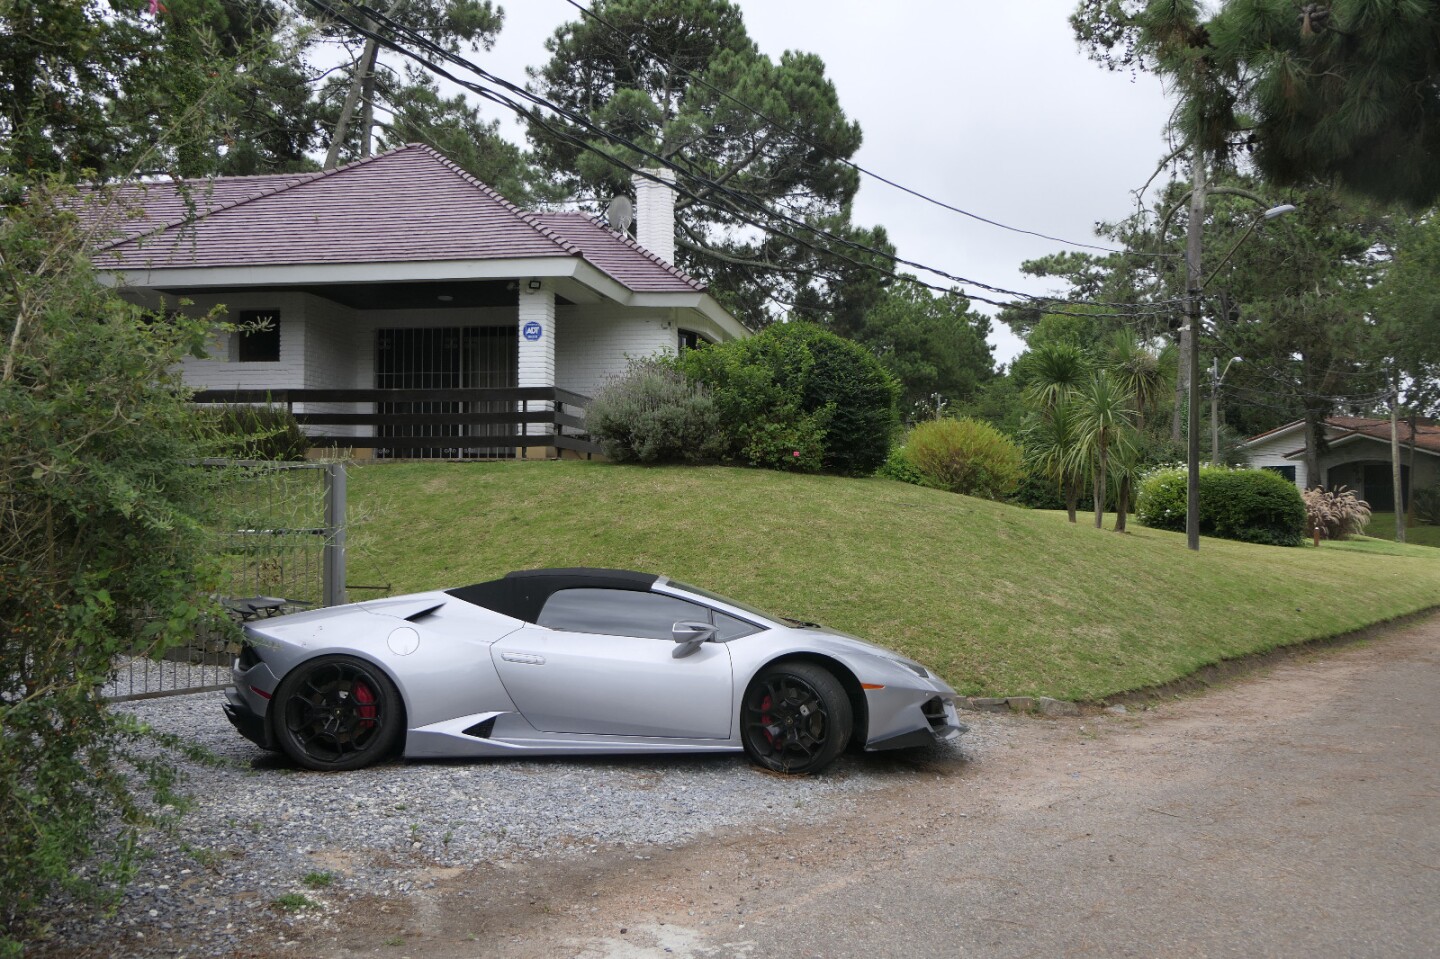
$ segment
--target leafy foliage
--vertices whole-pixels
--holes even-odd
[[[284,461],[303,461],[312,443],[304,433],[294,415],[284,408],[273,406],[236,405],[223,407],[208,413],[215,418],[215,431],[222,439],[217,442],[216,455],[240,459]]]
[[[74,866],[95,855],[121,878],[142,811],[126,772],[137,730],[107,710],[97,694],[120,655],[152,655],[190,637],[201,618],[219,611],[209,599],[217,579],[203,520],[212,502],[213,477],[198,462],[209,451],[176,372],[183,357],[201,352],[213,319],[153,316],[123,301],[93,279],[73,220],[60,212],[43,184],[30,184],[26,205],[9,209],[0,236],[0,571],[0,840],[0,937],[24,934],[27,913],[53,889],[97,889]],[[163,791],[171,782],[164,760],[139,763],[143,779]]]
[[[1320,530],[1322,538],[1332,540],[1362,534],[1370,519],[1371,511],[1367,503],[1359,498],[1354,491],[1342,486],[1332,490],[1315,487],[1305,491],[1303,495],[1307,531]]]
[[[706,461],[718,456],[723,446],[718,410],[708,390],[690,380],[667,358],[633,359],[625,372],[609,381],[596,395],[586,410],[586,427],[601,444],[606,456],[614,462],[665,463]]]
[[[1302,542],[1305,505],[1294,483],[1271,471],[1206,466],[1200,469],[1200,527],[1203,534],[1253,543],[1294,547]],[[1185,528],[1188,476],[1183,466],[1154,471],[1142,481],[1137,504],[1137,516],[1145,526],[1182,532]]]
[[[904,445],[904,459],[925,479],[923,484],[957,493],[1002,501],[1015,490],[1022,478],[1022,452],[1016,444],[987,423],[966,419],[939,419],[919,424],[911,430]]]
[[[876,306],[868,312],[855,338],[871,349],[902,387],[901,408],[909,412],[921,408],[934,409],[937,397],[951,405],[972,401],[994,374],[993,352],[986,339],[990,326],[989,318],[969,309],[969,301],[957,294],[935,295],[911,283],[899,283],[889,288]]]
[[[756,328],[785,313],[851,333],[878,299],[892,252],[883,228],[865,229],[850,224],[851,204],[858,189],[858,173],[845,163],[861,145],[861,129],[846,117],[821,59],[812,54],[788,50],[777,62],[762,54],[748,35],[739,7],[728,0],[600,0],[589,7],[594,15],[561,26],[545,44],[552,58],[532,75],[533,89],[568,112],[588,116],[597,127],[681,167],[676,212],[680,266],[707,280],[734,313]],[[655,166],[643,153],[580,125],[536,113],[528,130],[538,163],[570,191],[601,209],[612,196],[630,191],[628,166]],[[773,231],[761,236],[747,224],[753,220],[802,238],[799,243]],[[856,249],[849,243],[880,249],[879,256]],[[879,277],[864,265],[872,263],[882,270]]]
[[[1421,522],[1432,525],[1440,525],[1440,485],[1426,488],[1418,488],[1413,491],[1413,507],[1416,518]]]
[[[870,475],[885,461],[896,422],[898,386],[873,355],[855,343],[807,323],[776,324],[754,337],[684,352],[679,361],[683,371],[710,388],[720,415],[727,459],[765,468],[833,471],[851,475]]]

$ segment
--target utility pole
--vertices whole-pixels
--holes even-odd
[[[1187,515],[1186,519],[1187,547],[1193,551],[1199,551],[1199,467],[1200,463],[1199,414],[1196,392],[1199,375],[1198,335],[1201,318],[1202,262],[1203,224],[1206,200],[1206,161],[1205,152],[1196,134],[1192,154],[1192,184],[1186,250],[1187,273],[1186,322],[1182,328],[1181,351],[1187,384]]]
[[[1406,540],[1405,515],[1398,424],[1399,391],[1398,378],[1392,392],[1390,416],[1391,437],[1392,473],[1395,519],[1395,541],[1403,544]]]
[[[1220,466],[1218,420],[1218,393],[1220,385],[1220,374],[1217,355],[1212,360],[1211,393],[1211,408],[1210,412],[1212,451],[1211,462],[1213,466]]]

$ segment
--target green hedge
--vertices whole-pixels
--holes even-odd
[[[1208,467],[1200,469],[1200,530],[1202,534],[1260,544],[1294,546],[1301,544],[1305,527],[1305,507],[1299,492],[1293,483],[1273,471]],[[1137,514],[1141,523],[1152,528],[1180,531],[1185,530],[1188,478],[1186,469],[1177,466],[1152,473],[1142,482],[1137,503]]]

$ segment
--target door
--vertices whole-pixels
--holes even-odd
[[[506,690],[530,725],[545,732],[692,739],[727,739],[730,735],[733,710],[731,665],[728,647],[724,643],[706,642],[691,654],[676,659],[670,630],[679,621],[709,622],[710,609],[673,597],[635,590],[578,588],[556,591],[547,601],[535,623],[511,634],[493,645],[490,653]]]

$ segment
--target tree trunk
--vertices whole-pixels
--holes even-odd
[[[1319,458],[1319,445],[1323,427],[1323,413],[1314,407],[1307,407],[1305,411],[1305,444],[1304,461],[1306,472],[1306,489],[1322,486],[1318,462]]]
[[[1065,479],[1065,493],[1068,516],[1068,520],[1072,525],[1077,523],[1077,508],[1079,493],[1079,483],[1076,477],[1072,476]]]
[[[1405,517],[1398,421],[1399,390],[1397,385],[1392,395],[1391,409],[1390,413],[1392,473],[1395,523],[1395,541],[1403,544],[1406,540],[1406,526]]]
[[[1130,478],[1127,474],[1120,479],[1117,494],[1117,505],[1116,520],[1113,531],[1120,532],[1126,532],[1131,483]]]
[[[1094,524],[1096,529],[1102,529],[1106,495],[1106,472],[1108,467],[1106,452],[1103,445],[1099,452],[1099,460],[1094,479],[1094,491],[1095,499]]]

